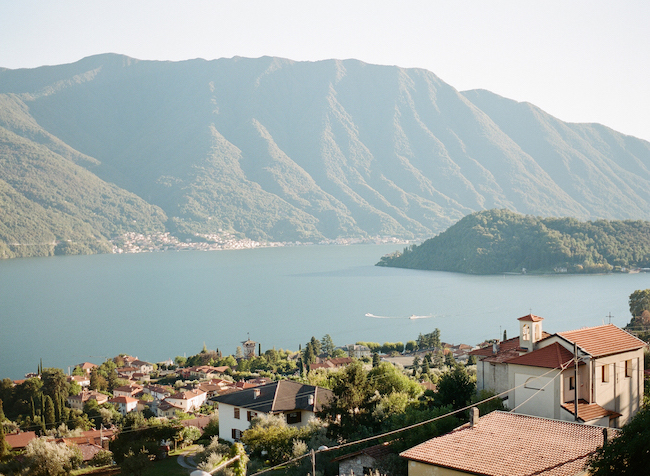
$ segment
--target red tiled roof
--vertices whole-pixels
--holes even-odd
[[[403,452],[399,455],[410,460],[470,473],[491,476],[528,476],[534,474],[543,474],[547,476],[573,476],[583,469],[589,456],[604,442],[602,428],[593,426],[547,419],[518,414],[495,411],[481,418],[473,428],[466,424],[445,435],[435,438]]]
[[[520,321],[539,322],[545,319],[541,317],[534,315],[531,312],[531,314],[518,318],[519,322]]]
[[[36,438],[36,433],[32,431],[23,432],[14,434],[5,434],[5,441],[10,445],[12,449],[17,450],[25,448],[29,442]]]
[[[578,416],[583,422],[587,422],[608,416],[615,417],[621,416],[622,414],[608,410],[595,403],[589,403],[584,400],[578,399]],[[561,405],[561,406],[570,413],[574,414],[574,402],[569,402]]]
[[[612,324],[611,324],[557,333],[560,336],[571,342],[576,344],[593,357],[600,357],[628,351],[636,350],[646,346],[646,343]]]
[[[555,369],[566,366],[573,358],[573,353],[568,350],[557,342],[529,353],[506,360],[508,364],[514,364],[539,367]]]
[[[126,396],[119,396],[117,397],[112,398],[108,401],[111,403],[117,403],[126,404],[136,402],[139,400],[137,399],[132,397]]]

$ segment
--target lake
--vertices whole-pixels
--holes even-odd
[[[419,334],[440,328],[443,342],[473,344],[501,336],[505,328],[511,338],[519,332],[517,318],[531,312],[545,318],[544,331],[555,332],[606,323],[611,312],[613,323],[622,327],[629,322],[628,297],[634,290],[650,288],[650,274],[532,276],[528,275],[471,276],[451,273],[395,269],[373,266],[382,255],[400,248],[394,245],[356,245],[348,246],[307,246],[207,252],[196,251],[0,260],[0,378],[21,379],[26,372],[35,372],[42,357],[44,367],[67,368],[84,361],[98,363],[124,352],[152,362],[198,353],[204,346],[232,354],[247,337],[262,344],[262,351],[273,347],[296,350],[313,336],[331,335],[336,346],[363,341],[387,342],[415,340]],[[409,320],[409,315],[433,315],[425,319]],[[366,313],[392,318],[386,319],[367,318]]]

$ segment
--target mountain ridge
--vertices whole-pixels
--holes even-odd
[[[155,228],[183,234],[233,232],[255,239],[281,241],[318,241],[326,238],[389,235],[407,239],[421,239],[441,231],[472,211],[497,208],[544,216],[571,216],[582,219],[647,219],[650,215],[650,143],[598,125],[564,123],[531,104],[516,102],[480,89],[460,92],[427,70],[368,64],[357,60],[295,61],[274,57],[173,61],[145,61],[110,53],[85,58],[72,64],[17,70],[0,69],[0,113],[0,126],[76,164],[103,182],[140,198],[139,214],[155,213]],[[120,227],[99,232],[100,240],[108,240]]]

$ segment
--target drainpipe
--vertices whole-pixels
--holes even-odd
[[[579,386],[578,377],[578,362],[577,343],[574,342],[574,418],[577,423],[578,419],[578,390]]]

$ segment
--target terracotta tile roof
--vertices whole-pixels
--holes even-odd
[[[104,449],[100,446],[92,444],[82,444],[76,446],[80,450],[84,462],[89,461],[98,453]]]
[[[120,396],[112,398],[108,401],[111,403],[126,404],[137,402],[138,400],[139,399],[127,396]]]
[[[593,357],[600,357],[610,355],[627,351],[636,350],[646,346],[646,343],[612,324],[611,324],[557,333],[560,336],[572,343],[575,343],[582,349]]]
[[[514,364],[555,369],[554,368],[564,367],[571,362],[573,358],[573,354],[560,344],[556,342],[555,343],[529,353],[506,360],[508,364]]]
[[[593,420],[600,419],[607,416],[612,417],[616,417],[621,416],[621,414],[613,411],[608,410],[595,403],[589,403],[584,400],[578,400],[578,418],[584,422],[588,422]],[[560,405],[571,414],[574,414],[574,402],[570,402]]]
[[[532,313],[530,314],[519,318],[517,319],[521,321],[538,322],[545,320],[542,317],[534,315]]]
[[[12,449],[17,450],[25,448],[29,442],[36,438],[36,433],[32,431],[27,431],[14,434],[5,434],[5,441],[10,445]]]
[[[495,411],[481,418],[472,429],[468,424],[460,427],[447,434],[430,440],[403,452],[399,455],[410,460],[470,473],[491,476],[527,476],[541,474],[548,476],[573,476],[580,473],[586,464],[588,458],[603,442],[603,428],[593,426],[510,413]]]

